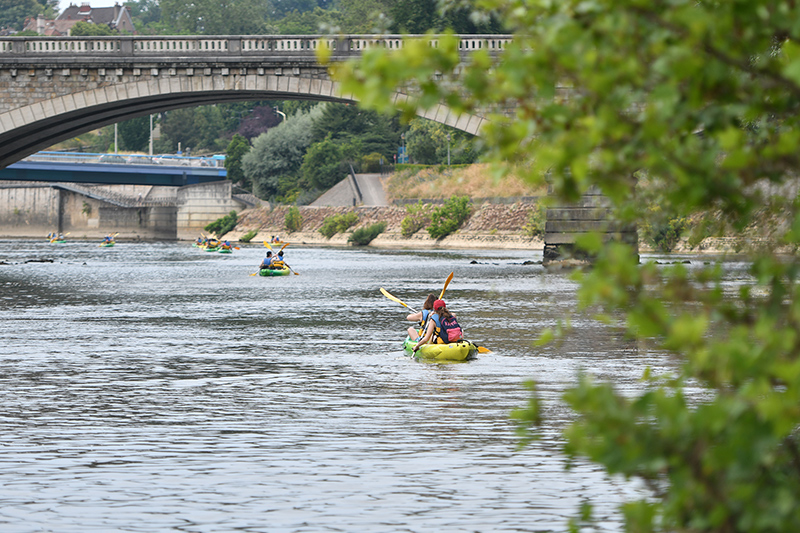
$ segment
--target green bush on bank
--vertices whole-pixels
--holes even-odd
[[[337,233],[344,232],[354,225],[358,223],[358,215],[352,212],[343,214],[333,215],[325,218],[322,226],[318,231],[324,236],[329,239]]]
[[[428,204],[423,203],[421,199],[415,204],[406,204],[407,216],[401,222],[401,234],[407,238],[411,236],[423,228],[430,224],[432,207]]]
[[[469,217],[472,211],[472,205],[468,196],[453,196],[445,202],[443,206],[433,209],[431,216],[431,222],[427,230],[430,236],[435,239],[440,239],[458,230]]]
[[[541,201],[537,201],[528,213],[526,223],[523,229],[524,235],[531,237],[540,237],[544,235],[546,219],[546,211]]]
[[[644,222],[640,224],[640,228],[643,240],[647,243],[654,249],[663,252],[671,252],[679,242],[683,234],[689,226],[687,218],[680,216],[669,216],[664,213],[660,206],[654,205],[648,209],[651,216],[647,218]]]
[[[233,210],[227,215],[220,218],[204,227],[205,231],[213,233],[219,238],[220,238],[230,231],[236,226],[238,219],[237,212]]]
[[[348,242],[357,245],[363,246],[367,245],[381,233],[384,232],[387,226],[386,222],[379,222],[366,227],[360,228],[354,231],[348,239]]]
[[[294,232],[298,231],[302,228],[303,222],[302,216],[297,206],[291,206],[287,212],[284,222],[286,230],[290,232]]]
[[[251,230],[239,238],[239,241],[244,243],[248,243],[258,234],[258,230]]]

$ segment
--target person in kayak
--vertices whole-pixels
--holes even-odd
[[[420,323],[418,327],[410,326],[408,328],[408,337],[416,341],[420,339],[425,330],[428,320],[433,313],[433,305],[437,297],[433,293],[429,293],[423,305],[422,311],[417,312],[407,315],[407,320]]]
[[[449,312],[444,301],[440,299],[434,302],[433,307],[434,312],[430,317],[426,326],[424,335],[417,343],[413,349],[413,353],[417,351],[426,343],[438,344],[444,344],[455,341],[451,340],[446,340],[442,339],[442,324],[447,320],[455,322],[455,315]],[[459,329],[459,337],[460,335],[460,327]]]
[[[265,258],[262,261],[259,267],[259,269],[266,269],[270,268],[272,261],[272,252],[267,250]]]

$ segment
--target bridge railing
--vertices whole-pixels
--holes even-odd
[[[438,47],[440,37],[435,35],[350,35],[335,37],[328,35],[267,35],[263,36],[114,36],[92,37],[52,37],[30,36],[20,37],[8,36],[0,37],[0,57],[50,57],[56,55],[87,55],[129,57],[156,56],[161,57],[193,55],[237,56],[237,57],[263,54],[280,55],[294,55],[303,54],[311,56],[319,49],[323,48],[334,51],[336,55],[358,55],[364,50],[377,47],[392,49],[403,48],[408,39],[422,39],[428,41],[429,46]],[[477,50],[500,52],[511,42],[512,35],[485,34],[481,35],[459,35],[459,50],[466,53]]]

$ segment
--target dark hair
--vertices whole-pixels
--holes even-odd
[[[423,309],[428,310],[433,310],[433,304],[436,299],[436,297],[434,294],[430,293],[427,297],[424,303],[423,308]]]
[[[272,251],[267,251],[266,256],[268,257],[272,255]]]

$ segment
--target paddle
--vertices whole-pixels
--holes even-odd
[[[448,286],[452,280],[453,278],[454,273],[452,271],[449,276],[447,278],[439,297],[440,300],[443,299],[443,296]]]
[[[383,288],[380,288],[380,290],[384,296],[391,300],[392,300],[402,305],[410,310],[415,313],[419,312],[417,311],[406,304],[396,297],[391,294]]]

